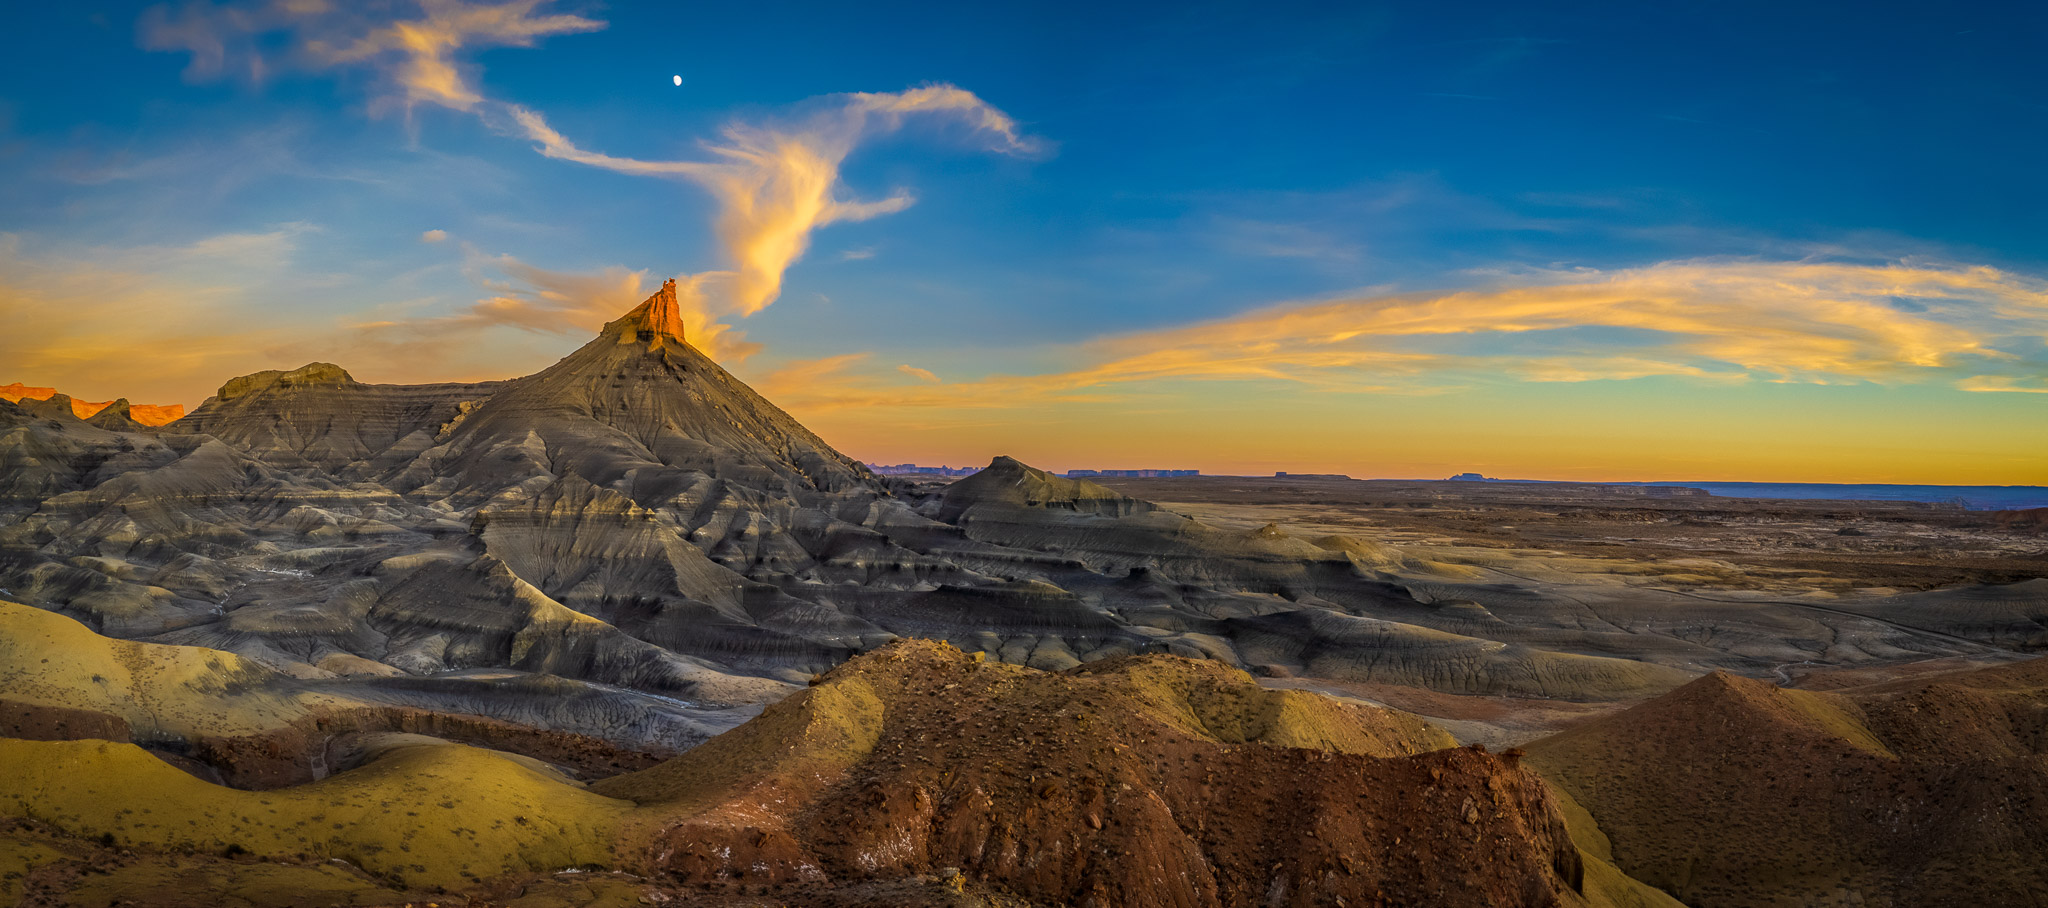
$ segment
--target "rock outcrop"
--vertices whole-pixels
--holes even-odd
[[[531,905],[585,904],[529,883],[561,867],[634,872],[640,902],[722,903],[765,894],[780,903],[861,905],[976,904],[956,898],[1001,894],[1009,905],[1227,906],[1348,904],[1558,906],[1616,903],[1588,884],[1558,801],[1513,757],[1454,747],[1446,734],[1406,714],[1297,692],[1261,690],[1247,675],[1210,662],[1156,656],[1112,660],[1058,675],[982,660],[940,643],[904,641],[858,657],[734,731],[679,756],[584,787],[543,762],[410,734],[354,734],[339,774],[316,783],[251,792],[210,785],[132,746],[108,741],[0,741],[0,815],[50,817],[45,825],[0,831],[32,846],[24,869],[65,866],[78,842],[96,840],[145,862],[180,853],[242,855],[241,873],[180,875],[178,895],[186,905],[249,889],[262,868],[296,880],[308,849],[372,872],[382,887],[437,887],[483,902],[509,887]],[[113,899],[152,898],[130,875],[97,883]],[[42,874],[32,883],[46,899],[72,891],[62,875]]]
[[[1248,676],[1214,664],[1162,657],[1111,660],[1059,675],[980,661],[939,643],[904,641],[860,657],[740,729],[659,767],[606,780],[592,790],[641,805],[622,842],[652,838],[628,859],[681,885],[799,884],[907,876],[950,866],[1037,903],[1142,906],[1289,904],[1556,905],[1578,902],[1582,869],[1560,815],[1540,782],[1510,759],[1453,747],[1445,734],[1398,713],[1257,687]]]
[[[332,364],[313,363],[291,371],[270,371],[234,378],[177,425],[177,431],[215,436],[269,463],[290,467],[313,466],[332,474],[354,476],[375,472],[431,446],[502,383],[399,385],[373,385],[356,382],[346,370]]]

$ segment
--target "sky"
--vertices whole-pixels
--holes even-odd
[[[1195,468],[1209,473],[1338,472],[1361,477],[1438,478],[1461,472],[1545,479],[2048,484],[2048,54],[2048,6],[2017,4],[753,4],[263,0],[158,4],[15,4],[0,39],[0,381],[55,387],[80,399],[197,405],[232,376],[324,361],[373,383],[500,379],[544,369],[672,277],[682,286],[691,341],[851,456],[871,462],[976,465],[1005,453],[1047,469]]]

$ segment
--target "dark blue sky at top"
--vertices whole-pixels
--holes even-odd
[[[816,95],[953,82],[1011,114],[1052,150],[1027,160],[983,153],[945,124],[918,124],[857,150],[843,173],[850,194],[869,199],[907,187],[919,201],[901,214],[820,229],[779,303],[745,325],[791,355],[828,353],[930,320],[932,335],[1052,337],[1078,321],[1111,330],[1165,324],[1365,287],[1453,289],[1517,267],[1620,267],[1695,256],[1939,256],[2039,272],[2047,246],[2048,8],[2038,4],[1154,4],[562,4],[608,23],[606,30],[473,54],[486,95],[537,109],[584,147],[647,158],[684,155],[727,120],[771,116]],[[550,161],[461,113],[423,107],[414,118],[368,116],[369,71],[281,71],[262,83],[183,80],[186,55],[140,49],[135,26],[143,5],[14,4],[0,47],[0,232],[83,246],[168,243],[298,221],[317,226],[303,264],[313,272],[398,274],[376,292],[463,304],[477,295],[417,233],[438,227],[481,250],[564,271],[615,264],[667,274],[717,267],[709,199],[694,189]]]

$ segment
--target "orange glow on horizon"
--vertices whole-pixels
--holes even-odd
[[[139,423],[151,426],[162,426],[185,416],[185,408],[183,404],[153,405],[130,404],[130,417]],[[33,387],[17,382],[9,385],[0,386],[0,400],[16,403],[24,399],[35,400],[48,400],[57,395],[56,389],[51,387]],[[87,402],[72,398],[69,402],[73,412],[79,419],[86,419],[104,410],[117,401]]]

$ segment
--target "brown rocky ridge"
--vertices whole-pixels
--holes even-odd
[[[408,891],[438,890],[470,904],[590,904],[549,875],[564,864],[613,873],[616,890],[599,904],[664,902],[813,904],[1206,905],[1540,905],[1633,904],[1647,892],[1618,874],[1590,875],[1556,802],[1518,759],[1463,747],[1412,715],[1300,693],[1259,689],[1246,674],[1206,660],[1129,656],[1054,674],[984,660],[937,642],[904,640],[850,661],[736,730],[652,767],[581,786],[543,763],[413,735],[362,735],[337,774],[314,783],[247,793],[200,781],[124,743],[0,739],[0,754],[19,770],[0,781],[0,814],[36,819],[0,832],[34,873],[9,879],[27,903],[112,899],[159,905],[215,904],[227,892],[257,904],[299,904],[287,887],[313,885],[335,904],[374,904]],[[165,715],[247,722],[253,689],[196,689],[173,667],[121,681],[142,701],[165,703]],[[109,647],[158,665],[249,673],[226,654],[156,652]],[[0,650],[0,671],[50,680],[44,665]],[[107,880],[64,870],[107,858],[92,843],[117,850]],[[320,860],[359,874],[320,878]],[[167,867],[180,868],[175,889],[160,889]],[[88,660],[75,670],[112,671]]]
[[[2048,661],[2034,660],[1828,692],[1802,691],[1718,672],[1642,705],[1529,745],[1529,762],[1589,814],[1601,833],[1580,836],[1581,844],[1630,874],[1699,908],[1813,903],[1880,906],[2041,904],[2048,896]]]

